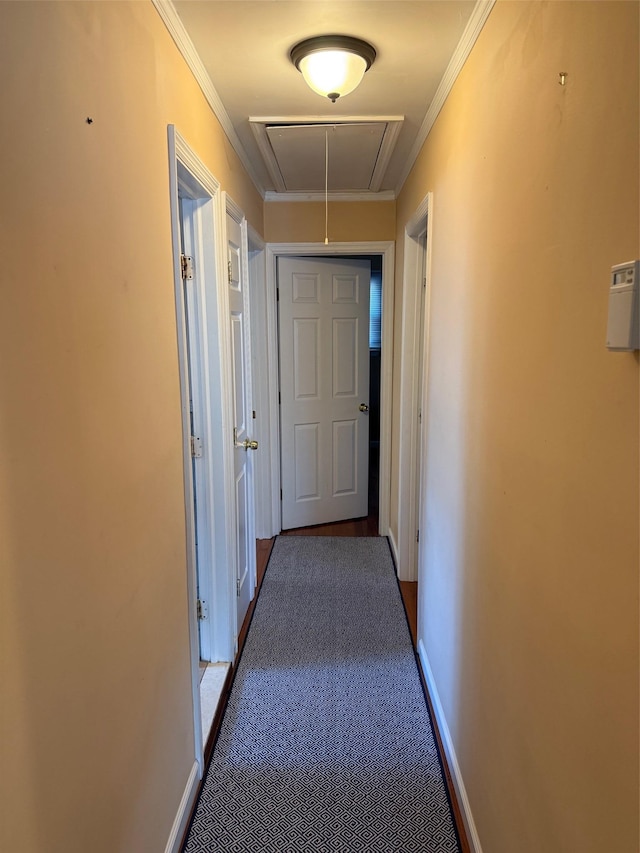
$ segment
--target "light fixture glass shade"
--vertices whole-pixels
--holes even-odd
[[[339,98],[353,91],[360,83],[365,73],[375,60],[376,52],[372,45],[358,38],[342,35],[328,35],[309,38],[297,44],[291,49],[290,58],[293,63],[301,72],[305,80],[312,90],[334,102]]]
[[[310,88],[319,94],[334,100],[338,97],[343,97],[351,92],[359,85],[368,66],[363,57],[351,52],[340,50],[321,50],[312,53],[300,60],[299,69]]]

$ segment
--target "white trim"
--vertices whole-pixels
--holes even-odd
[[[356,192],[332,192],[328,193],[328,200],[331,202],[367,202],[394,201],[396,197],[395,191],[381,191],[377,192],[367,191],[358,191]],[[281,192],[267,191],[264,195],[264,202],[325,202],[325,197],[324,193],[303,192]]]
[[[224,195],[226,212],[242,229],[245,218],[241,209],[233,199],[225,191]]]
[[[422,353],[423,357],[421,398],[421,416],[420,427],[429,422],[429,372],[431,348],[430,343],[431,323],[432,273],[433,241],[433,194],[429,193],[424,201],[427,205],[426,242],[425,272],[426,290],[424,302],[423,331],[423,342]],[[419,514],[417,518],[417,526],[425,531],[426,527],[423,523],[426,500],[426,481],[428,465],[428,454],[427,429],[420,428],[418,432],[418,440],[421,446],[416,448],[421,470],[418,472],[417,493]],[[426,544],[426,535],[423,535],[419,544],[416,561],[417,577],[420,578],[420,562],[423,557]]]
[[[255,438],[259,441],[259,451],[255,458],[255,512],[256,538],[260,539],[269,538],[273,535],[271,517],[271,446],[269,412],[269,401],[273,393],[270,382],[268,339],[268,321],[265,258],[265,243],[257,233],[249,226],[248,230],[249,280],[251,311],[252,362],[253,376],[253,409],[257,412],[254,427]]]
[[[398,120],[387,120],[387,129],[384,133],[375,166],[369,186],[370,190],[374,192],[378,192],[385,176],[404,121],[404,117]]]
[[[247,229],[248,243],[251,251],[263,251],[265,248],[265,243],[263,239],[251,224],[247,223]]]
[[[193,411],[190,418],[188,406],[183,405],[185,475],[190,474],[193,491],[188,493],[190,513],[195,499],[197,511],[193,514],[195,525],[195,540],[198,544],[196,565],[198,598],[205,601],[213,616],[216,604],[214,574],[208,567],[213,566],[213,519],[215,504],[215,477],[208,462],[208,452],[214,442],[209,415],[211,409],[209,343],[207,332],[207,289],[210,277],[215,287],[215,268],[211,261],[213,240],[208,235],[214,201],[212,197],[203,200],[203,188],[178,159],[178,194],[182,202],[180,213],[184,254],[193,258],[195,273],[194,279],[186,287],[182,281],[175,280],[176,293],[183,295],[185,309],[179,321],[187,326],[188,361],[181,365],[185,395],[191,390]],[[215,643],[211,628],[215,619],[199,622],[200,646],[200,660],[215,661],[213,650]],[[190,455],[189,436],[191,431],[201,439],[204,449],[203,457],[194,463]],[[190,400],[186,395],[185,404]]]
[[[274,124],[282,123],[291,124],[322,124],[333,125],[337,123],[370,123],[374,122],[395,123],[402,123],[405,117],[401,115],[382,116],[370,114],[366,115],[350,115],[338,117],[326,114],[317,114],[313,115],[306,115],[256,116],[250,116],[248,120],[253,123]]]
[[[477,0],[466,27],[446,69],[423,121],[417,136],[407,157],[395,190],[398,196],[438,116],[492,9],[496,0]]]
[[[431,243],[430,234],[433,211],[433,198],[431,192],[424,198],[405,227],[403,267],[403,297],[400,348],[400,384],[398,515],[398,522],[399,576],[401,580],[418,581],[418,546],[416,534],[420,523],[419,513],[421,474],[418,470],[418,458],[423,469],[426,464],[426,453],[419,454],[420,429],[418,408],[420,371],[418,360],[428,354],[430,298],[431,290],[430,269]],[[424,316],[420,316],[422,293],[423,249],[418,239],[427,231],[426,257],[426,291],[424,303]],[[423,423],[425,419],[428,371],[426,363],[423,372]]]
[[[245,169],[261,196],[264,196],[264,189],[251,161],[235,130],[231,120],[197,51],[190,37],[171,0],[151,0],[203,93]]]
[[[271,491],[269,505],[271,524],[271,537],[281,532],[281,503],[280,446],[279,387],[279,372],[278,349],[279,341],[277,307],[277,289],[276,256],[266,244],[265,249],[265,294],[267,314],[267,336],[269,399],[269,423],[270,445],[269,450]]]
[[[273,243],[266,246],[267,303],[269,314],[269,334],[270,380],[273,391],[270,401],[271,451],[271,504],[274,535],[281,531],[280,492],[280,442],[277,365],[278,361],[277,351],[278,345],[276,311],[277,257],[284,255],[294,256],[317,255],[335,256],[381,254],[383,259],[381,377],[380,397],[381,401],[380,452],[379,533],[384,536],[389,534],[389,514],[391,471],[392,378],[393,374],[393,324],[395,245],[393,241],[378,241],[374,242],[314,243]]]
[[[196,154],[176,129],[174,125],[169,125],[170,132],[173,136],[175,140],[175,150],[177,158],[185,167],[198,181],[211,197],[215,197],[220,190],[220,184],[212,175]]]
[[[387,535],[393,558],[396,569],[396,573],[398,573],[399,562],[399,558],[397,544],[395,538],[391,529],[389,529]]]
[[[387,535],[389,528],[391,473],[392,408],[393,388],[393,339],[395,292],[395,242],[388,242],[383,253],[382,288],[381,368],[380,410],[380,451],[379,474],[380,479],[379,502],[379,535]]]
[[[165,853],[179,853],[183,835],[187,825],[190,815],[191,809],[197,795],[199,782],[201,775],[199,771],[199,765],[196,760],[192,766],[178,810],[171,829],[165,849]]]
[[[274,185],[277,192],[286,192],[286,185],[272,147],[264,124],[260,124],[250,118],[249,121],[251,130],[270,177]]]
[[[424,224],[431,210],[433,197],[433,193],[428,193],[422,200],[405,226],[405,233],[413,237],[418,236],[423,229]]]
[[[435,680],[422,639],[418,643],[418,652],[435,716],[455,790],[472,853],[482,853],[482,848],[458,761],[450,731],[447,723],[444,711],[437,689]]]
[[[181,419],[182,427],[184,497],[185,505],[187,582],[187,599],[191,673],[192,703],[194,734],[194,757],[202,774],[204,770],[204,748],[201,735],[201,714],[199,684],[199,670],[200,648],[196,607],[197,593],[197,576],[195,546],[195,516],[192,498],[193,490],[191,460],[188,448],[190,431],[189,416],[188,382],[185,372],[188,361],[186,323],[182,293],[182,282],[180,264],[180,221],[178,191],[178,164],[183,145],[182,140],[173,126],[169,124],[168,133],[170,184],[170,201],[174,271],[174,294],[176,311],[177,339],[180,368]]]

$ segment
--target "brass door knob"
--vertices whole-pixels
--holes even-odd
[[[241,442],[238,441],[237,436],[238,429],[234,427],[234,446],[237,448],[242,448],[246,451],[250,450],[258,450],[258,441],[248,439],[248,438]]]
[[[369,407],[367,404],[363,403],[362,402],[359,406],[359,410],[362,412],[367,412],[369,411]]]

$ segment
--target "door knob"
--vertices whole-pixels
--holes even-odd
[[[363,403],[362,402],[359,406],[359,410],[362,412],[367,412],[369,411],[369,407],[367,404]]]
[[[237,448],[242,448],[246,451],[250,450],[258,450],[258,441],[248,439],[248,438],[241,442],[238,441],[237,436],[237,428],[234,428],[234,446]]]

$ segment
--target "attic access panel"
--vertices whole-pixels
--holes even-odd
[[[353,190],[365,190],[369,188],[377,160],[384,132],[384,126],[371,123],[326,126],[308,125],[268,127],[267,134],[287,191],[302,191],[312,189],[325,189],[325,147],[328,140],[328,191]]]
[[[328,191],[333,192],[366,192],[379,190],[402,123],[402,117],[376,117],[348,118],[328,120],[324,118],[306,122],[302,119],[250,119],[251,126],[277,191],[282,192],[325,192],[325,146],[328,135],[329,157],[329,172]]]

